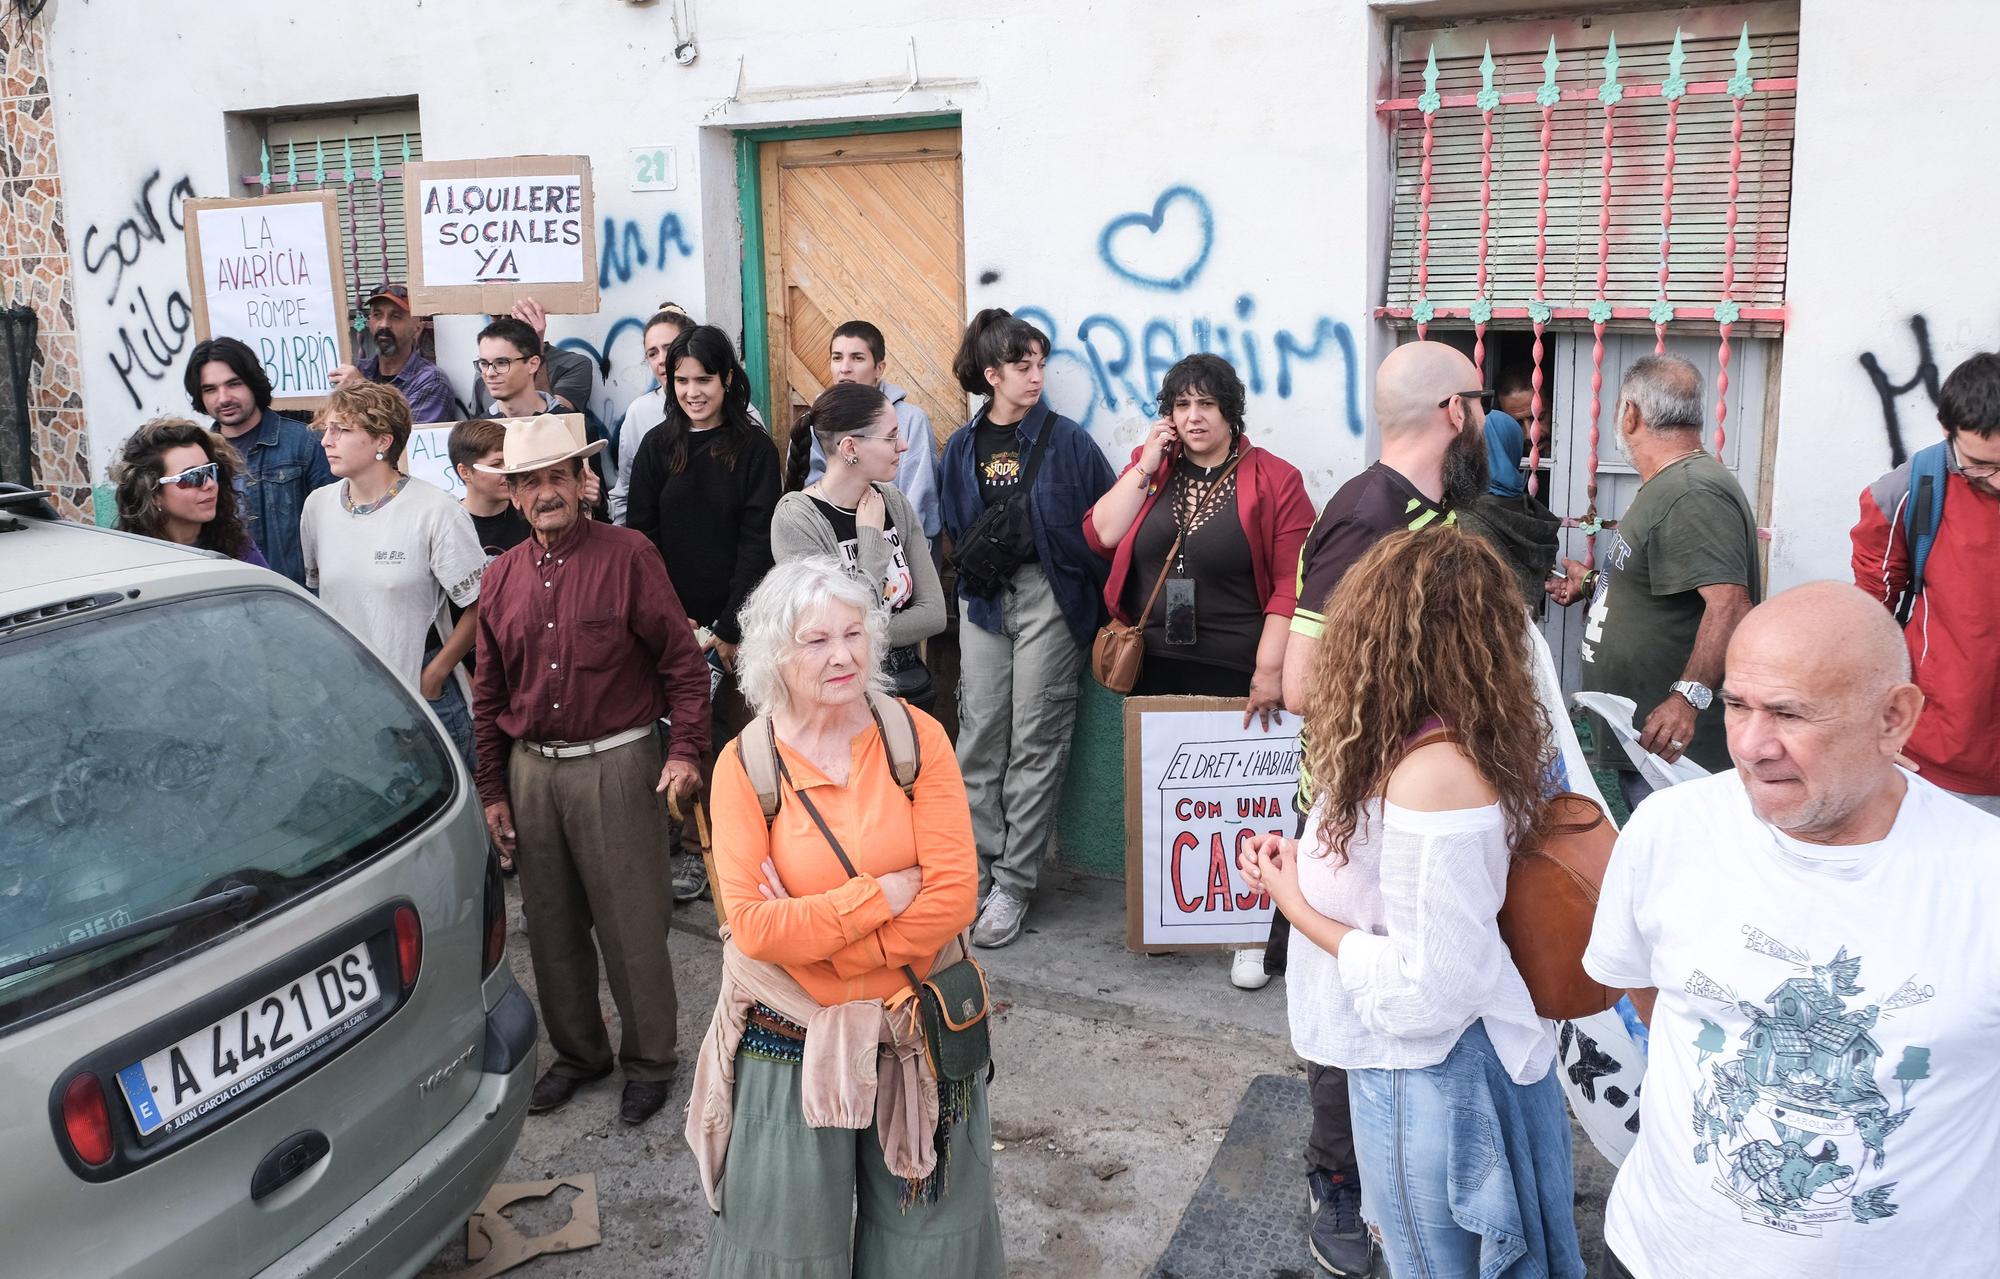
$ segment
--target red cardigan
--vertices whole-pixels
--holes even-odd
[[[1298,558],[1315,516],[1298,469],[1268,451],[1248,443],[1236,473],[1236,497],[1239,519],[1251,549],[1255,584],[1267,615],[1292,616],[1296,607]],[[1125,536],[1113,548],[1102,543],[1087,512],[1083,522],[1083,535],[1093,551],[1113,561],[1103,596],[1110,614],[1130,625],[1135,619],[1122,608],[1122,598],[1131,572],[1135,535],[1160,495],[1157,487],[1147,495]],[[1136,465],[1144,446],[1135,448],[1120,479]],[[1169,453],[1162,467],[1171,466],[1173,454]]]

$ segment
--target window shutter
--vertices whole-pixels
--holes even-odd
[[[1435,54],[1441,107],[1432,117],[1427,286],[1422,292],[1440,312],[1462,319],[1478,297],[1483,119],[1476,104],[1452,102],[1481,91],[1483,51],[1491,43],[1496,93],[1529,97],[1494,108],[1486,296],[1505,319],[1534,298],[1542,111],[1532,97],[1542,86],[1551,35],[1560,61],[1554,78],[1565,97],[1553,109],[1544,294],[1558,322],[1582,322],[1582,311],[1596,300],[1605,110],[1598,99],[1610,37],[1616,35],[1617,79],[1627,90],[1614,112],[1607,285],[1602,296],[1631,324],[1660,299],[1660,248],[1668,105],[1659,94],[1632,91],[1666,81],[1678,23],[1685,60],[1680,75],[1691,85],[1719,85],[1735,75],[1738,44],[1747,22],[1751,79],[1784,85],[1756,89],[1744,99],[1732,299],[1747,311],[1784,306],[1798,46],[1797,8],[1787,5],[1755,5],[1562,21],[1467,22],[1433,30],[1409,25],[1397,31],[1393,112],[1395,173],[1393,221],[1386,302],[1392,313],[1417,305],[1424,125],[1420,110],[1397,107],[1424,94],[1427,62]],[[1709,309],[1722,299],[1734,102],[1726,92],[1689,92],[1678,105],[1667,298],[1676,307]]]
[[[271,194],[325,190],[336,194],[342,239],[341,250],[357,326],[361,322],[360,303],[367,293],[386,280],[408,283],[408,272],[401,172],[405,159],[423,159],[417,114],[413,109],[357,115],[351,113],[273,121],[267,131]],[[384,178],[378,183],[372,176],[378,144]],[[350,153],[354,177],[350,184],[346,176]]]

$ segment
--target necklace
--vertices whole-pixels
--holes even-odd
[[[400,475],[383,496],[371,503],[359,504],[352,501],[350,482],[343,480],[341,490],[341,500],[344,510],[351,515],[364,516],[384,507],[406,487],[410,479],[409,475]]]

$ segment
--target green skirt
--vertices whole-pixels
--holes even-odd
[[[963,1119],[951,1127],[941,1180],[932,1194],[913,1195],[909,1183],[887,1171],[874,1126],[862,1130],[808,1127],[802,1119],[799,1065],[738,1052],[733,1122],[721,1189],[722,1208],[709,1242],[707,1279],[1004,1279],[1005,1263],[993,1190],[990,1124],[984,1078],[977,1078],[966,1096]]]

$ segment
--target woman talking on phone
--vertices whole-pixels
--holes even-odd
[[[1204,352],[1178,361],[1162,382],[1156,422],[1113,487],[1093,505],[1082,526],[1087,543],[1112,563],[1103,599],[1121,622],[1143,626],[1144,656],[1133,695],[1187,694],[1247,699],[1244,726],[1258,719],[1266,729],[1281,706],[1281,675],[1286,639],[1296,603],[1296,566],[1315,514],[1296,467],[1246,439],[1244,386],[1228,361]],[[1236,952],[1231,981],[1248,990],[1265,985],[1261,948]]]

